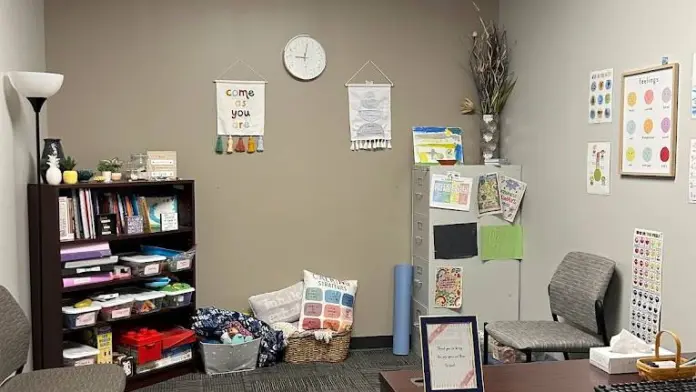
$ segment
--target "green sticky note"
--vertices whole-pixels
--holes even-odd
[[[479,257],[483,260],[495,260],[516,259],[521,260],[523,257],[523,238],[522,227],[519,225],[501,225],[497,226],[480,226],[480,246],[481,252]]]

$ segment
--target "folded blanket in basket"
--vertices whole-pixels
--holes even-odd
[[[192,328],[201,339],[216,339],[219,341],[223,333],[228,331],[231,326],[239,324],[253,335],[254,338],[261,338],[258,362],[259,367],[271,366],[282,360],[282,351],[284,347],[283,340],[283,335],[281,331],[275,331],[267,324],[255,318],[238,312],[225,310],[212,307],[198,309],[196,315],[192,317]]]

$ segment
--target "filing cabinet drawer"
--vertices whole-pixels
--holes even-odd
[[[419,214],[413,214],[412,233],[412,256],[416,257],[416,256],[426,260],[430,260],[429,245],[430,230],[427,216]]]
[[[412,303],[412,320],[413,322],[411,328],[411,348],[417,355],[421,355],[420,329],[419,318],[422,315],[427,315],[427,309],[421,304],[414,300]]]
[[[420,189],[415,189],[412,194],[412,212],[420,214],[428,214],[429,210],[429,195],[426,190]]]
[[[413,258],[413,271],[412,294],[414,299],[424,305],[428,305],[429,301],[429,282],[428,278],[429,270],[428,261],[415,256]]]

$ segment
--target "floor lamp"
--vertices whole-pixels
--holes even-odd
[[[10,72],[8,75],[12,85],[19,94],[27,98],[31,104],[35,114],[35,127],[36,167],[37,201],[36,205],[38,222],[37,234],[37,250],[38,260],[42,260],[42,228],[41,177],[41,159],[40,142],[41,138],[40,131],[40,112],[46,100],[58,92],[62,85],[64,78],[62,74],[34,72]],[[38,364],[41,369],[44,364]],[[41,304],[38,309],[42,309]],[[42,273],[37,271],[39,275]]]

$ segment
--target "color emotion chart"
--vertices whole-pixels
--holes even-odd
[[[649,343],[654,342],[655,337],[660,329],[661,299],[661,291],[663,243],[663,233],[654,231],[641,229],[635,229],[634,234],[633,253],[630,324],[629,332]]]
[[[624,74],[622,114],[621,151],[621,174],[628,175],[667,176],[674,176],[676,138],[677,88],[678,64],[669,64],[651,69]]]
[[[610,123],[613,119],[613,112],[612,107],[614,86],[613,85],[613,69],[606,69],[604,70],[591,72],[589,84],[589,123]]]

